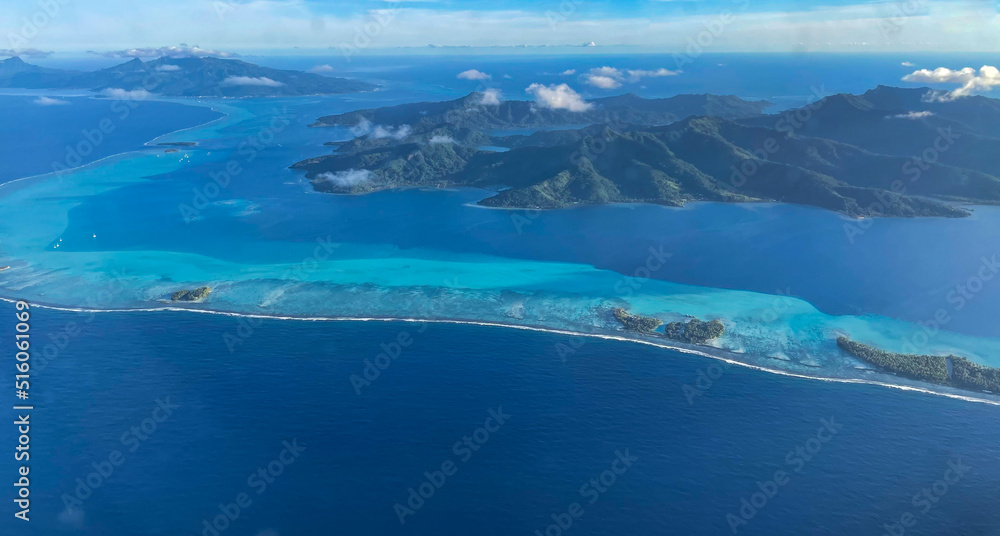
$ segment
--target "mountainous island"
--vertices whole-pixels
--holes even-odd
[[[163,57],[145,62],[137,58],[113,67],[90,72],[46,68],[26,63],[17,56],[0,62],[0,88],[52,89],[80,89],[98,92],[118,89],[126,91],[144,90],[154,94],[179,97],[258,97],[353,93],[375,90],[376,86],[362,81],[325,76],[297,71],[273,69],[234,59],[223,59],[211,57],[191,57],[183,58]]]
[[[320,118],[311,126],[352,126],[366,122],[377,125],[407,125],[418,131],[443,125],[460,128],[481,129],[506,129],[581,126],[593,124],[613,124],[659,125],[671,123],[691,115],[708,115],[732,119],[758,116],[773,103],[765,101],[747,101],[734,96],[698,95],[681,95],[660,99],[646,99],[630,93],[587,101],[588,109],[579,111],[541,107],[531,101],[501,101],[487,92],[475,92],[465,97],[447,102],[417,103],[354,111]]]
[[[780,114],[762,114],[770,103],[709,95],[682,95],[666,99],[646,99],[633,95],[590,100],[583,111],[554,110],[529,101],[493,101],[486,93],[474,93],[454,101],[402,105],[321,117],[314,127],[349,126],[361,136],[336,145],[335,153],[295,163],[292,168],[304,171],[316,190],[333,193],[362,193],[397,187],[469,186],[498,189],[496,194],[479,202],[485,206],[544,209],[616,202],[639,202],[678,206],[692,201],[793,203],[819,207],[856,217],[923,216],[962,217],[970,212],[959,204],[1000,204],[1000,142],[1000,101],[979,96],[943,100],[928,88],[906,89],[880,86],[861,95],[838,94]],[[539,129],[529,135],[509,131],[520,129]]]

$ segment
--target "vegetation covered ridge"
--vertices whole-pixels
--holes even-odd
[[[764,116],[742,105],[723,108],[704,104],[668,113],[662,102],[653,107],[637,96],[623,98],[615,105],[633,111],[596,117],[564,110],[542,111],[520,118],[483,104],[458,114],[448,112],[454,100],[435,107],[397,107],[353,112],[328,119],[342,125],[357,120],[362,136],[337,144],[336,153],[299,162],[292,167],[303,171],[318,192],[363,193],[392,188],[462,186],[497,189],[496,193],[478,203],[492,207],[552,209],[577,205],[634,202],[679,206],[692,201],[737,202],[775,202],[809,205],[857,217],[965,217],[971,212],[958,204],[1000,204],[1000,136],[1000,100],[978,97],[952,102],[924,102],[911,90],[881,87],[859,96],[834,95],[793,113]],[[570,126],[569,130],[540,130],[529,134],[496,132],[505,128],[521,128],[548,125]],[[933,158],[926,159],[926,147],[945,147]],[[606,122],[579,127],[598,118]]]
[[[666,322],[663,333],[655,331],[665,322],[657,318],[628,313],[624,308],[619,307],[612,310],[615,318],[628,330],[687,343],[703,345],[722,336],[725,331],[724,324],[718,319],[706,322],[695,317],[687,321]]]
[[[854,341],[845,336],[840,336],[837,340],[838,346],[849,354],[884,370],[907,378],[980,392],[993,393],[1000,393],[1000,369],[975,363],[964,357],[952,355],[947,356],[906,354],[889,352]]]
[[[211,292],[211,287],[206,286],[191,290],[191,289],[180,290],[172,293],[170,297],[171,301],[192,302],[201,301],[208,297]]]

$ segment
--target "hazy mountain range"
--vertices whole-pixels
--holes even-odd
[[[161,58],[145,62],[135,59],[113,67],[90,72],[45,68],[23,62],[20,58],[14,57],[0,62],[0,88],[56,89],[81,89],[101,92],[106,90],[143,91],[166,96],[251,97],[350,93],[373,90],[376,86],[360,81],[289,70],[272,69],[233,59],[206,58]]]

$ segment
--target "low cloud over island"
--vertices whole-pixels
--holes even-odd
[[[950,100],[971,95],[977,92],[984,92],[989,91],[1000,84],[1000,70],[993,66],[984,65],[977,71],[971,67],[954,70],[944,67],[940,67],[933,70],[921,69],[904,76],[902,80],[908,82],[944,84],[958,84],[961,86],[940,98],[944,100]]]
[[[230,76],[223,80],[220,85],[225,86],[252,86],[275,87],[280,87],[285,84],[266,77],[233,76]]]
[[[345,188],[349,188],[368,181],[372,172],[366,169],[350,169],[344,171],[334,172],[327,172],[317,175],[315,179],[328,182],[338,187]]]
[[[559,109],[577,112],[583,112],[591,109],[592,105],[588,103],[575,91],[567,84],[558,84],[546,85],[535,83],[526,88],[527,93],[535,98],[536,103],[542,108]]]

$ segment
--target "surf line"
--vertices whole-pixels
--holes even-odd
[[[759,371],[798,379],[860,385],[869,385],[939,396],[968,402],[986,404],[1000,407],[1000,400],[995,400],[939,391],[922,387],[856,378],[838,378],[814,376],[756,365],[694,349],[620,335],[575,332],[570,330],[484,321],[391,317],[311,317],[230,312],[167,306],[163,307],[120,309],[98,309],[76,308],[36,303],[31,303],[32,306],[56,311],[96,314],[109,313],[150,312],[156,313],[163,312],[197,313],[244,318],[296,321],[321,322],[396,322],[466,325],[514,329],[578,337],[586,337],[621,342],[641,344],[691,355],[695,355]],[[0,296],[0,301],[14,303],[21,301]]]

